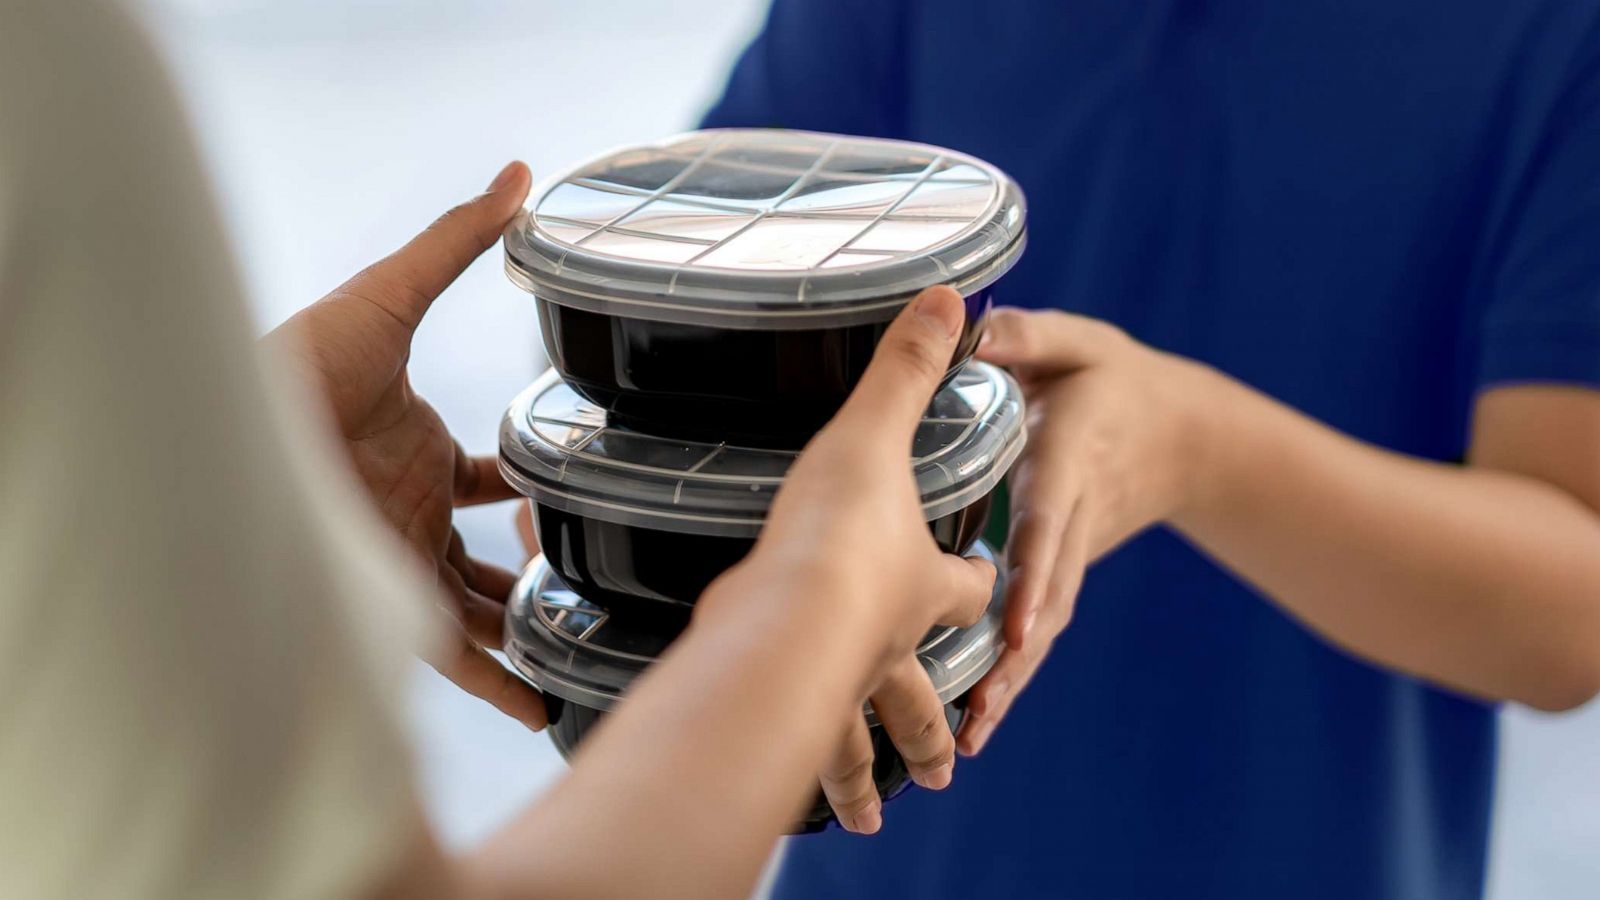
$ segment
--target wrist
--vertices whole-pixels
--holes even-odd
[[[839,568],[804,559],[786,560],[757,552],[717,579],[698,600],[692,614],[691,627],[704,632],[728,630],[748,635],[769,633],[786,642],[813,642],[827,645],[828,655],[841,661],[860,659],[876,662],[874,636],[885,632],[885,624],[879,620],[890,612],[886,604],[874,603],[870,586]]]
[[[710,626],[730,622],[769,622],[778,627],[791,627],[795,621],[818,622],[840,629],[857,620],[862,604],[857,602],[847,578],[832,567],[802,560],[787,562],[770,558],[757,552],[717,578],[698,599],[692,614],[693,624]]]
[[[1167,521],[1178,526],[1217,504],[1225,493],[1226,473],[1229,469],[1228,457],[1236,448],[1237,429],[1231,421],[1238,405],[1231,389],[1235,385],[1227,376],[1205,364],[1177,357],[1170,357],[1172,364],[1171,379],[1178,398],[1176,440],[1173,448],[1174,468],[1178,473],[1177,486],[1169,506]]]

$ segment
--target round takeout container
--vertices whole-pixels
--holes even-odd
[[[711,581],[743,558],[753,547],[773,499],[798,451],[693,441],[636,432],[614,424],[614,415],[582,397],[553,370],[545,373],[511,403],[500,429],[500,471],[509,484],[530,499],[540,546],[550,565],[573,590],[612,613],[684,617]],[[986,526],[992,491],[1019,454],[1026,440],[1022,394],[1012,377],[992,364],[971,362],[935,395],[915,433],[908,462],[933,536],[945,552],[965,553]]]
[[[516,671],[544,694],[552,741],[564,758],[569,758],[588,731],[619,703],[632,682],[650,666],[683,629],[615,616],[572,590],[539,556],[524,570],[507,605],[505,653]],[[1004,575],[999,576],[988,608],[979,621],[968,628],[936,627],[925,636],[916,652],[944,706],[947,720],[954,733],[964,715],[967,692],[992,668],[1003,647]],[[864,710],[875,753],[873,775],[880,796],[888,801],[902,791],[910,781],[905,764],[869,706]],[[836,819],[820,793],[813,807],[793,829],[794,834],[819,831]],[[971,554],[995,562],[997,556],[980,540],[973,545]]]
[[[536,299],[544,346],[552,364],[579,394],[642,431],[791,448],[800,446],[835,413],[863,372],[886,325],[919,291],[935,284],[951,284],[967,301],[967,323],[951,363],[952,373],[973,354],[996,281],[1017,262],[1025,246],[1025,202],[1015,182],[990,164],[955,151],[914,143],[794,131],[736,129],[695,132],[608,153],[534,188],[527,208],[503,233],[507,274]]]

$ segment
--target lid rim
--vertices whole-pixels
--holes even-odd
[[[757,537],[766,520],[765,514],[757,518],[695,513],[682,513],[628,506],[580,496],[548,486],[501,454],[497,465],[502,476],[515,491],[530,500],[574,514],[629,527],[649,528],[653,527],[637,520],[643,518],[658,518],[674,527],[657,529],[710,536]],[[1004,446],[984,475],[959,489],[922,502],[923,520],[931,522],[971,505],[981,495],[993,490],[1020,454],[1026,442],[1027,429],[1024,424],[1017,437]],[[704,531],[695,529],[698,524],[705,527]]]
[[[544,692],[593,710],[611,711],[624,700],[627,689],[657,660],[644,658],[621,666],[605,659],[606,668],[586,681],[575,673],[582,649],[565,644],[545,626],[537,625],[536,599],[555,574],[542,554],[533,558],[520,574],[506,607],[504,652],[517,675]],[[1006,603],[1006,584],[1001,555],[981,539],[967,555],[995,563],[999,571],[987,609],[975,624],[966,628],[945,627],[934,629],[917,644],[916,656],[929,675],[941,703],[947,705],[969,690],[992,668],[1002,649],[1001,629]],[[869,726],[879,722],[869,703],[862,710]],[[539,647],[560,664],[548,665],[539,660]],[[600,654],[601,650],[589,648],[588,652]]]
[[[805,308],[783,309],[759,309],[724,306],[688,307],[661,293],[626,295],[619,289],[607,294],[564,287],[543,286],[514,262],[508,245],[505,269],[509,281],[539,300],[572,309],[632,319],[745,330],[800,330],[885,322],[893,319],[922,289],[946,284],[967,298],[995,284],[1017,264],[1027,245],[1026,231],[1017,235],[1000,255],[965,279],[941,280],[933,277],[904,292],[867,301],[844,299]],[[831,271],[829,275],[849,276],[852,272],[871,269],[870,263],[855,267]],[[740,273],[765,276],[772,273]]]
[[[1016,182],[992,164],[962,152],[916,142],[781,129],[720,129],[684,133],[650,143],[615,149],[544,180],[530,194],[529,206],[503,230],[504,261],[509,280],[542,300],[562,306],[639,319],[734,328],[811,328],[886,320],[920,290],[943,283],[969,294],[989,286],[1013,266],[1026,245],[1026,201]],[[693,236],[708,249],[679,263],[650,252],[596,246],[590,239],[618,228],[662,200],[753,218],[728,220],[734,231],[643,231],[657,238]],[[861,221],[864,227],[820,259],[804,249],[788,263],[781,256],[717,266],[712,252],[759,223],[783,220],[821,222]],[[698,195],[690,173],[722,167],[798,174],[787,190],[775,195],[707,192]],[[906,187],[897,195],[891,190],[880,202],[825,204],[790,211],[783,204],[813,178]],[[870,239],[878,222],[967,223],[919,249],[895,250],[896,237],[879,245]],[[922,194],[924,185],[987,185],[991,190],[980,208],[964,197],[953,206],[901,205]],[[543,214],[548,199],[568,184],[639,201],[587,211],[581,198],[568,197]],[[677,171],[661,185],[612,175],[666,163],[658,177]],[[863,159],[904,160],[920,169],[851,169]],[[588,232],[564,238],[539,226],[541,222],[580,223]],[[839,266],[824,266],[840,254],[879,254],[881,258]],[[803,242],[791,245],[780,235],[776,247],[810,247]],[[943,180],[939,173],[970,169]]]
[[[551,368],[514,399],[501,420],[498,467],[503,478],[517,492],[539,504],[600,521],[636,528],[753,540],[763,528],[773,500],[798,452],[666,441],[673,463],[646,463],[628,443],[640,440],[664,441],[630,433],[619,449],[606,437],[606,451],[590,453],[610,431],[603,411],[579,397]],[[984,362],[971,362],[939,396],[958,395],[945,403],[968,403],[966,416],[954,417],[953,411],[925,420],[930,450],[908,459],[908,472],[915,478],[924,520],[932,522],[966,508],[994,489],[1022,452],[1028,437],[1020,389],[1008,373]],[[698,469],[710,458],[734,460],[729,468],[715,473]],[[966,426],[951,437],[942,423]],[[539,405],[548,395],[551,399],[541,417]],[[546,431],[568,429],[563,437]]]

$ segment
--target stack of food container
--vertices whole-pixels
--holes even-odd
[[[1021,393],[1009,374],[971,361],[997,280],[1017,261],[1025,242],[1024,202],[1014,182],[992,166],[963,154],[921,144],[789,131],[721,129],[608,153],[533,190],[527,211],[505,231],[506,269],[512,281],[534,295],[551,369],[512,402],[500,431],[501,471],[531,502],[543,555],[528,565],[508,606],[506,654],[518,672],[545,693],[555,744],[565,756],[687,624],[694,603],[707,584],[750,551],[783,476],[805,442],[833,416],[861,375],[889,321],[924,287],[949,283],[967,298],[967,323],[947,377],[918,427],[909,462],[935,540],[948,552],[994,557],[981,538],[994,489],[1020,451],[1025,438]],[[935,628],[917,651],[955,727],[967,692],[999,654],[1003,584],[984,618],[969,628]],[[886,800],[908,783],[905,766],[867,709],[878,754],[874,775]],[[821,800],[797,830],[822,829],[832,816]]]

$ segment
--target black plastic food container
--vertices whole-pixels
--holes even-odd
[[[500,436],[501,471],[509,483],[531,499],[541,549],[564,582],[583,597],[615,613],[683,618],[710,582],[749,553],[760,531],[773,498],[797,452],[641,434],[612,424],[614,416],[578,395],[551,370],[511,403]],[[966,553],[985,528],[993,489],[1019,454],[1026,439],[1020,388],[1003,370],[976,361],[963,369],[934,398],[916,432],[908,461],[923,503],[924,514],[939,545],[948,552]]]
[[[629,686],[682,631],[611,614],[573,591],[540,557],[529,563],[507,606],[506,654],[516,671],[545,694],[551,739],[564,758],[568,758],[591,728],[619,703]],[[1003,645],[1004,576],[997,583],[990,606],[978,623],[968,628],[935,627],[924,639],[916,652],[945,708],[947,721],[954,732],[964,714],[967,691],[994,665]],[[873,774],[880,796],[889,801],[911,783],[904,762],[869,708],[864,710],[875,751]],[[814,806],[794,828],[793,833],[817,832],[836,819],[820,793]],[[972,546],[972,554],[994,561],[994,553],[981,541]]]
[[[993,166],[960,153],[922,144],[792,131],[744,129],[699,132],[608,153],[535,189],[527,210],[505,232],[506,268],[513,281],[536,296],[545,350],[552,364],[578,393],[614,415],[614,423],[658,435],[798,448],[833,415],[858,380],[888,322],[920,289],[949,283],[967,298],[967,325],[950,365],[952,374],[971,356],[992,298],[992,286],[1018,259],[1025,245],[1025,204],[1016,184]]]

